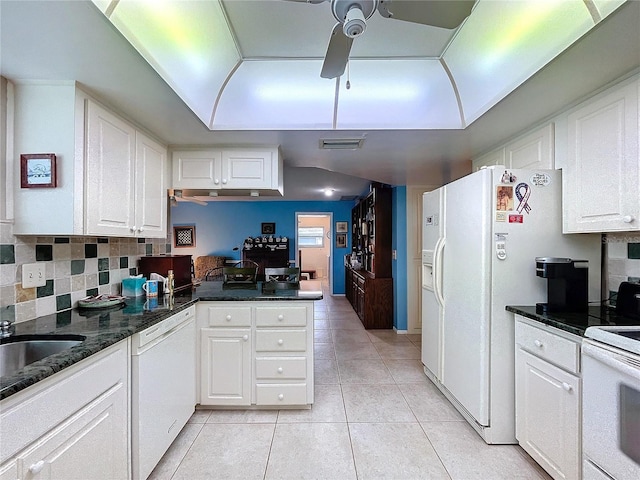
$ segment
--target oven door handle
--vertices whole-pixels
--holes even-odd
[[[586,341],[582,345],[582,354],[593,358],[593,359],[602,363],[633,378],[640,380],[640,362],[630,354],[626,355],[621,353],[617,350],[610,349],[605,346],[598,346]]]

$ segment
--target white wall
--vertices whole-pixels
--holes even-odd
[[[316,278],[323,279],[327,279],[329,274],[328,269],[329,262],[328,261],[331,251],[331,242],[333,237],[333,233],[331,229],[330,220],[330,216],[318,217],[303,216],[299,215],[299,226],[306,227],[324,227],[325,231],[324,243],[323,247],[298,247],[302,254],[302,270],[316,270]]]

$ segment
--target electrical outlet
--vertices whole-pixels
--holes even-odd
[[[45,265],[42,263],[34,263],[30,264],[24,264],[22,267],[22,288],[28,288],[42,286],[46,285],[45,270]]]

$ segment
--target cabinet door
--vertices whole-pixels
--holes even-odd
[[[124,384],[108,391],[37,442],[33,448],[27,450],[18,456],[18,462],[23,478],[54,479],[103,479],[108,480],[128,478],[129,468],[127,444],[127,394]]]
[[[235,189],[269,189],[274,188],[272,184],[273,177],[272,170],[275,161],[274,157],[274,152],[270,150],[253,151],[237,150],[226,150],[222,152],[222,188]]]
[[[219,189],[221,186],[221,150],[203,150],[201,151],[177,151],[173,153],[173,163],[172,168],[173,172],[173,176],[171,184],[173,188],[180,189]]]
[[[640,191],[638,151],[639,135],[638,112],[638,83],[637,81],[589,103],[568,116],[568,152],[567,165],[563,172],[563,229],[564,233],[581,232],[631,231],[640,229]]]
[[[505,149],[506,148],[502,147],[498,149],[488,153],[472,161],[472,168],[474,172],[479,170],[483,167],[487,166],[500,165],[506,165],[505,160]]]
[[[205,405],[251,405],[251,364],[252,352],[251,329],[231,329],[217,328],[215,329],[201,329],[201,385],[200,404]]]
[[[554,168],[553,130],[553,124],[549,125],[506,145],[505,149],[506,165],[511,168],[516,169],[550,169]]]
[[[166,148],[139,132],[136,136],[136,153],[135,174],[136,196],[135,208],[136,216],[135,224],[136,228],[136,234],[143,237],[151,237],[162,238],[166,237],[167,198],[166,173]]]
[[[562,370],[521,349],[516,350],[516,437],[523,449],[529,453],[540,465],[556,479],[571,479],[580,478],[581,464],[581,432],[580,423],[581,401],[581,379]]]
[[[135,129],[117,117],[93,102],[88,101],[87,114],[87,155],[85,180],[86,190],[86,233],[94,235],[110,235],[131,236],[135,233],[134,198],[134,177]]]

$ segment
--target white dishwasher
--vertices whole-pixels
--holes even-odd
[[[195,317],[195,305],[184,310],[147,329],[132,336],[132,467],[134,480],[146,479],[193,413],[196,402],[196,361],[195,350],[196,340]]]

